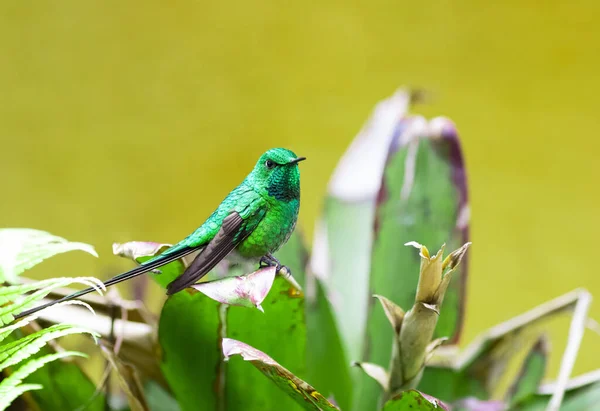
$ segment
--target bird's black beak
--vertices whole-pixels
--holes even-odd
[[[306,160],[306,157],[299,157],[294,159],[287,163],[290,165],[296,164],[302,161]]]

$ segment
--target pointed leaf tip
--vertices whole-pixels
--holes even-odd
[[[330,402],[322,395],[306,382],[300,379],[287,369],[278,363],[266,354],[261,351],[242,342],[228,338],[223,338],[222,343],[222,349],[223,355],[227,358],[234,355],[241,355],[244,360],[250,362],[267,377],[305,409],[325,411],[330,410],[335,410],[339,411],[339,408]]]
[[[226,304],[231,305],[255,308],[263,312],[262,303],[272,287],[276,272],[276,267],[265,267],[245,276],[229,277],[213,281],[196,284],[191,287],[216,301]]]
[[[370,377],[377,381],[384,391],[389,391],[389,375],[387,371],[382,367],[376,364],[365,362],[353,362],[352,365],[361,369]]]
[[[472,244],[472,242],[467,242],[462,246],[458,249],[452,252],[444,261],[442,265],[442,269],[447,271],[446,272],[454,270],[460,263],[465,254],[468,249]]]
[[[397,334],[399,333],[401,326],[405,313],[403,309],[399,306],[390,300],[383,296],[377,294],[372,296],[378,299],[382,306],[385,314],[387,318]]]

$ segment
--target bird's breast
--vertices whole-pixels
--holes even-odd
[[[240,243],[236,249],[237,253],[244,258],[254,258],[261,257],[268,253],[272,253],[278,250],[289,238],[295,227],[298,214],[298,202],[284,203],[271,207],[267,212],[265,216],[250,235],[246,239]]]

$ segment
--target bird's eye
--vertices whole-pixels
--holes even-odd
[[[265,165],[268,169],[272,169],[275,165],[275,163],[271,160],[266,160]]]

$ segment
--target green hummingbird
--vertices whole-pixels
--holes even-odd
[[[135,277],[158,268],[195,251],[201,250],[184,272],[167,286],[167,295],[173,294],[194,284],[225,258],[235,263],[246,261],[257,262],[261,265],[274,266],[279,270],[283,267],[273,255],[290,237],[296,225],[300,203],[300,175],[298,163],[306,158],[296,156],[292,151],[282,148],[273,148],[261,155],[251,173],[232,191],[226,197],[205,222],[191,234],[159,255],[143,263],[138,267],[109,279],[103,284],[107,287]],[[20,318],[60,302],[71,300],[94,291],[94,288],[87,288],[46,304],[20,313],[15,318]]]

